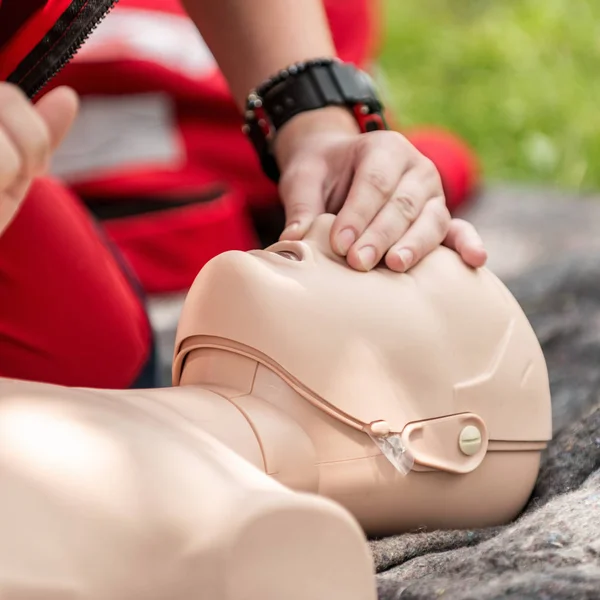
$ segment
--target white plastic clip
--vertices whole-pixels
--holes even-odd
[[[390,433],[388,425],[384,422],[380,421],[371,424],[366,431],[369,436],[388,460],[402,475],[406,475],[411,471],[414,464],[414,458],[404,444],[400,433]]]

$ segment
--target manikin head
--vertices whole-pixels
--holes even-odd
[[[263,251],[223,253],[205,266],[191,288],[179,326],[173,374],[177,385],[185,357],[191,349],[212,346],[251,356],[275,371],[311,402],[351,426],[375,435],[401,432],[410,424],[457,414],[472,414],[481,435],[478,454],[484,454],[488,440],[542,442],[551,437],[551,418],[548,376],[543,355],[535,334],[517,302],[499,280],[486,269],[469,269],[453,251],[440,247],[404,275],[381,267],[367,273],[354,271],[330,249],[329,236],[333,216],[319,216],[304,241],[278,243]]]

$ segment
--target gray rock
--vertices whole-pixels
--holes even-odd
[[[488,266],[502,279],[515,277],[539,264],[560,261],[562,256],[580,251],[588,252],[595,251],[600,252],[600,195],[581,196],[550,189],[526,186],[496,185],[485,189],[460,216],[472,222],[481,234],[489,252]]]
[[[507,282],[509,287],[521,304],[529,318],[542,344],[548,365],[552,389],[554,426],[556,430],[573,421],[596,402],[600,388],[600,251],[592,250],[586,253],[579,251],[564,254],[554,262],[539,265]]]

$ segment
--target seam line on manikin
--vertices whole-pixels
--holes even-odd
[[[255,384],[259,364],[256,362],[249,392],[241,393],[235,396],[229,397],[224,396],[223,394],[217,391],[211,390],[212,391],[232,404],[242,415],[244,417],[255,436],[260,450],[263,462],[263,467],[266,474],[268,470],[265,451],[262,440],[257,430],[246,411],[242,408],[234,401],[235,399],[250,396]]]
[[[247,392],[241,392],[238,394],[231,397],[230,400],[247,396],[252,394],[255,384],[257,376],[259,364],[260,363],[256,362],[255,365],[251,383]]]

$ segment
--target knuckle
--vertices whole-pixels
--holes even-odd
[[[365,175],[365,181],[369,187],[373,189],[378,194],[382,196],[386,196],[390,194],[393,188],[393,183],[388,175],[384,170],[378,169],[370,169]]]
[[[400,154],[405,154],[411,147],[404,136],[397,132],[388,130],[386,131],[374,131],[362,137],[363,150],[371,150],[375,148],[379,149],[384,152],[393,156]]]
[[[390,225],[387,226],[382,226],[373,232],[373,244],[381,254],[388,249],[395,243],[398,241],[398,231]]]
[[[442,183],[440,174],[438,169],[435,163],[429,158],[424,155],[419,153],[419,168],[423,175],[424,179],[431,181],[437,186],[441,188]]]
[[[340,213],[342,216],[342,211],[346,211],[343,215],[343,222],[356,231],[360,235],[363,233],[369,224],[373,216],[366,205],[356,204],[351,205],[345,204]]]
[[[410,222],[414,222],[420,213],[421,208],[417,200],[413,197],[403,192],[401,192],[396,194],[392,197],[391,202],[394,207],[404,218]]]

